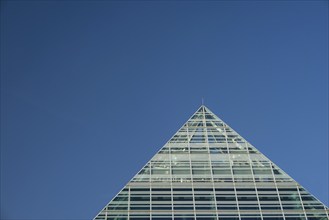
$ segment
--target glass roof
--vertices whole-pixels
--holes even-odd
[[[288,219],[292,220],[301,219],[329,219],[328,208],[307,191],[299,184],[213,113],[203,104],[190,118],[156,154],[101,211],[94,219],[100,220],[129,219],[222,219],[226,220],[239,219]]]

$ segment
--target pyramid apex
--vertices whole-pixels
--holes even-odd
[[[197,112],[203,111],[201,110],[206,107],[203,103],[198,109]]]
[[[204,103],[204,98],[202,96],[201,103],[201,107],[200,105],[199,109],[206,108],[207,108]]]
[[[203,108],[206,110],[210,110],[209,109],[205,104],[201,104],[201,106],[197,109],[200,110]]]

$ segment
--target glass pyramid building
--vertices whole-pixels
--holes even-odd
[[[320,220],[329,219],[329,209],[254,147],[206,107],[203,104],[179,130],[105,207],[94,219],[101,220],[129,219],[134,220],[150,219],[157,220],[192,220],[196,219],[213,220],[280,220]]]

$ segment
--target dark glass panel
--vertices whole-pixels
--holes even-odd
[[[152,196],[152,201],[171,201],[171,197],[167,196],[168,197],[158,197]]]
[[[142,196],[137,196],[135,197],[131,197],[130,200],[133,201],[150,201],[150,197]]]
[[[193,197],[191,196],[189,197],[174,197],[173,200],[176,201],[193,201]]]
[[[218,201],[236,201],[236,198],[235,197],[231,197],[217,196],[216,199]]]

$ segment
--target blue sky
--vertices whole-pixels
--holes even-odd
[[[328,1],[323,1],[1,1],[1,219],[91,219],[170,138],[201,104],[202,97],[209,108],[258,149],[323,202],[328,204]]]

